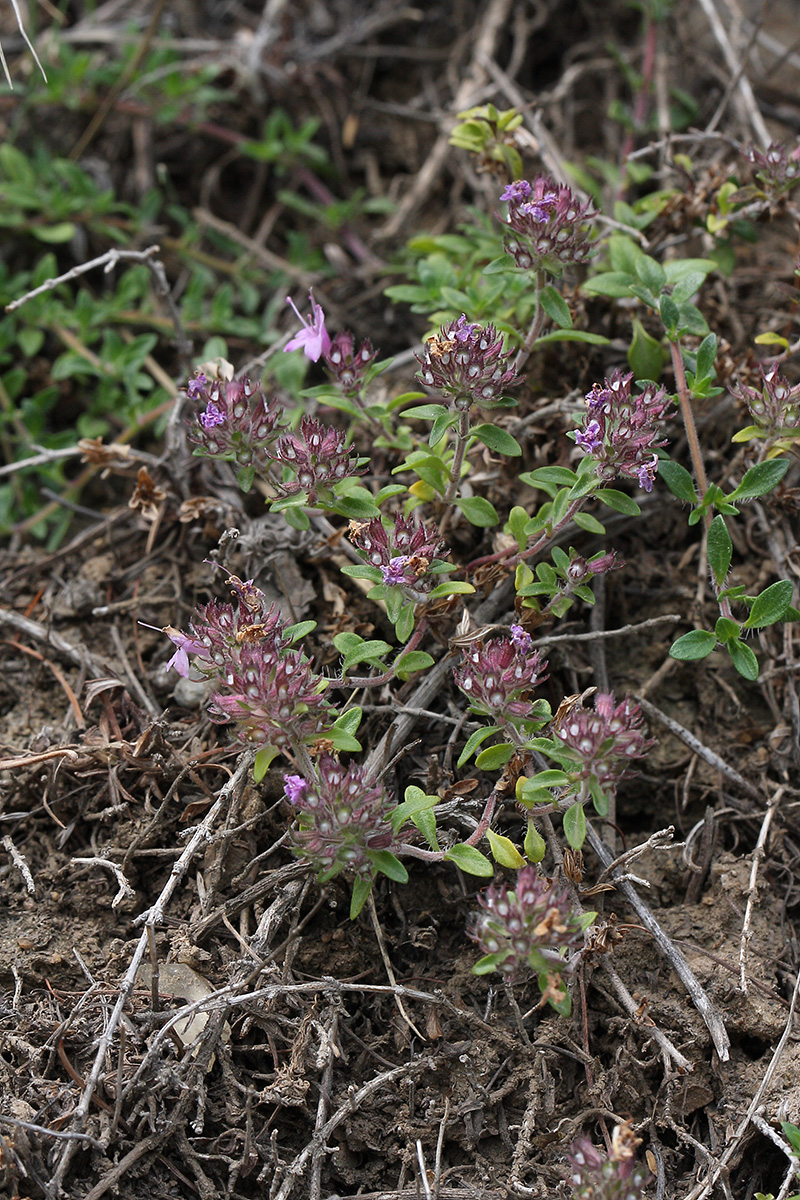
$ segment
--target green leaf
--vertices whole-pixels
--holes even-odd
[[[590,514],[579,512],[573,516],[574,523],[580,528],[587,532],[594,534],[605,534],[605,526]]]
[[[664,481],[669,489],[678,499],[691,504],[696,504],[699,500],[692,477],[684,467],[668,459],[659,459],[658,474]]]
[[[584,808],[582,803],[576,802],[567,809],[563,817],[563,824],[564,834],[569,845],[575,850],[580,850],[586,838],[586,820]]]
[[[477,527],[491,527],[497,524],[499,520],[497,513],[492,504],[483,497],[462,497],[453,501],[471,524]]]
[[[782,580],[771,585],[759,594],[754,601],[744,627],[750,629],[757,629],[766,627],[782,620],[791,603],[793,588],[791,581],[787,580]]]
[[[716,334],[710,333],[699,346],[696,355],[696,377],[699,381],[712,375],[718,344]]]
[[[543,860],[546,850],[546,844],[544,839],[537,829],[533,822],[529,820],[523,846],[526,854],[530,862],[534,863],[538,863]]]
[[[403,883],[408,882],[408,873],[404,865],[388,850],[369,852],[369,858],[379,872],[396,882]]]
[[[452,862],[467,874],[491,878],[495,872],[491,861],[473,846],[462,843],[453,846],[444,853],[444,860]]]
[[[486,834],[490,847],[492,856],[499,865],[512,869],[519,869],[525,866],[525,860],[510,839],[489,829]]]
[[[353,666],[362,662],[370,663],[377,662],[381,656],[389,652],[392,648],[390,644],[384,641],[376,639],[367,641],[360,640],[360,644],[355,646],[345,653],[342,669],[344,674]],[[337,635],[340,641],[344,635]]]
[[[739,486],[727,496],[728,500],[737,502],[762,496],[773,490],[782,479],[789,467],[789,459],[774,459],[769,461],[762,462],[749,469],[745,474]]]
[[[644,254],[636,258],[634,269],[639,280],[651,291],[658,294],[666,284],[667,280],[665,269],[654,259]]]
[[[432,666],[435,661],[431,655],[426,652],[418,651],[410,651],[402,654],[394,663],[395,673],[399,679],[405,681],[414,673]]]
[[[757,658],[753,651],[742,641],[727,642],[727,649],[735,668],[740,675],[751,681],[755,681],[759,674],[759,667]]]
[[[260,748],[255,757],[253,768],[254,780],[256,784],[260,783],[263,779],[270,765],[282,752],[279,748],[269,745]]]
[[[498,969],[511,952],[509,949],[482,956],[474,965],[471,972],[476,975],[482,975],[490,973]]]
[[[583,283],[581,290],[589,296],[605,296],[613,298],[627,298],[631,296],[631,287],[636,278],[627,272],[619,271],[599,273]]]
[[[476,766],[483,770],[497,770],[513,757],[514,747],[511,743],[501,743],[481,751],[476,758]]]
[[[718,588],[722,587],[730,566],[732,555],[732,542],[723,516],[719,513],[714,519],[709,527],[707,539],[707,549],[708,559]]]
[[[444,406],[440,404],[431,403],[417,406],[404,410],[402,414],[403,418],[414,418],[428,420],[433,420],[442,415],[448,414],[450,410]]]
[[[524,549],[527,543],[527,531],[528,515],[526,510],[520,506],[514,506],[511,510],[508,520],[508,528],[511,534],[516,540],[520,549]]]
[[[713,651],[716,645],[716,638],[713,633],[703,630],[694,630],[677,639],[670,648],[668,656],[681,661],[692,661],[705,658]]]
[[[363,711],[359,706],[355,706],[342,713],[336,720],[332,728],[338,730],[353,734],[358,730],[363,716]]]
[[[470,429],[470,436],[476,437],[490,449],[496,452],[512,457],[521,456],[522,451],[520,445],[512,435],[500,427],[486,423]]]
[[[568,329],[548,333],[537,338],[533,346],[559,342],[578,342],[596,345],[605,345],[610,344],[610,339],[602,335],[580,330]]]
[[[317,622],[314,620],[309,620],[291,625],[286,628],[285,633],[289,635],[290,643],[294,644],[316,628]]]
[[[664,263],[664,268],[668,284],[677,284],[691,275],[699,275],[704,279],[707,275],[717,269],[717,264],[711,259],[689,258],[671,259]]]
[[[481,728],[473,732],[468,739],[457,762],[457,767],[460,768],[469,760],[481,744],[495,733],[499,732],[496,726],[490,726],[485,728]]]
[[[725,643],[736,640],[740,637],[741,629],[740,624],[731,618],[721,617],[716,621],[714,633],[717,641],[721,643]]]
[[[562,297],[551,284],[542,289],[539,299],[541,306],[554,323],[561,329],[570,329],[572,325],[572,317],[568,306]]]
[[[777,345],[784,349],[789,349],[790,344],[788,340],[774,331],[767,331],[755,337],[754,342],[760,345]]]
[[[632,497],[625,493],[615,489],[603,488],[594,493],[595,497],[599,499],[608,507],[615,511],[628,515],[635,516],[640,515],[641,511],[640,506]]]
[[[393,832],[396,834],[407,820],[414,821],[419,814],[433,809],[439,802],[439,796],[425,794],[417,785],[410,785],[406,788],[404,801],[400,804],[389,814]]]
[[[75,224],[71,222],[63,222],[48,226],[40,226],[32,225],[29,232],[40,241],[50,244],[62,244],[71,240],[75,236],[76,228]]]
[[[668,357],[668,353],[660,341],[648,334],[639,320],[634,317],[633,322],[633,337],[627,353],[628,362],[637,379],[658,381]]]
[[[394,622],[396,636],[401,643],[405,643],[410,638],[413,631],[415,622],[414,617],[414,612],[415,606],[413,601],[409,601],[401,606],[397,613]]]
[[[560,486],[572,487],[578,480],[577,474],[568,468],[553,466],[534,469],[533,471],[523,473],[519,477],[520,482],[534,487],[543,484],[553,484]]]
[[[371,891],[373,882],[372,878],[366,879],[359,877],[354,881],[349,915],[351,920],[354,920],[359,914],[366,903]]]
[[[544,788],[559,787],[566,786],[569,782],[569,778],[563,771],[556,769],[547,769],[529,777],[519,777],[516,786],[516,796],[521,802],[532,792]]]
[[[429,594],[428,599],[436,599],[447,596],[457,594],[473,594],[475,590],[474,586],[464,581],[447,581],[434,587]]]

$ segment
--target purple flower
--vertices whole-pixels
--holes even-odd
[[[531,184],[526,180],[518,180],[507,185],[500,197],[501,202],[519,202],[527,200],[530,196],[532,191]]]
[[[472,644],[462,651],[462,662],[454,671],[454,679],[457,686],[469,698],[471,711],[491,718],[496,722],[512,721],[530,716],[533,707],[527,698],[532,689],[547,678],[547,664],[539,652],[530,649],[530,638],[525,646],[520,645],[521,637],[512,633],[511,638],[500,637]]]
[[[167,635],[176,648],[175,652],[167,663],[167,669],[174,669],[181,677],[188,678],[190,671],[189,653],[197,655],[202,659],[208,658],[208,650],[206,646],[198,637],[187,635],[169,625],[158,630]],[[153,629],[159,628],[143,622],[138,622],[145,627]]]
[[[595,698],[595,710],[576,708],[567,713],[553,731],[561,746],[560,758],[564,761],[564,768],[574,781],[595,781],[603,792],[614,794],[620,781],[629,771],[632,761],[644,756],[655,742],[647,737],[647,729],[643,726],[640,707],[627,697],[616,707],[613,693],[598,693]]]
[[[629,1121],[613,1129],[611,1153],[607,1156],[596,1149],[588,1137],[581,1137],[572,1144],[568,1157],[570,1168],[567,1180],[572,1190],[573,1200],[639,1200],[650,1178],[647,1172],[635,1163],[635,1152],[642,1139],[636,1137]]]
[[[267,400],[259,385],[252,384],[248,378],[229,381],[208,381],[201,375],[189,383],[196,385],[191,393],[193,399],[206,407],[188,427],[188,437],[195,445],[195,454],[232,461],[240,467],[251,467],[264,474],[269,468],[268,444],[278,436],[276,426],[280,412],[277,400]]]
[[[387,530],[380,518],[361,523],[351,522],[349,538],[370,566],[379,568],[384,584],[404,588],[409,599],[421,600],[431,589],[438,575],[430,569],[447,551],[435,524],[418,523],[395,513],[392,526]]]
[[[284,790],[286,797],[291,804],[296,806],[302,803],[305,796],[307,785],[305,779],[298,775],[285,774],[284,777]]]
[[[306,490],[308,503],[313,506],[316,502],[318,489],[330,490],[337,482],[363,473],[366,467],[360,466],[352,450],[345,445],[345,436],[341,431],[323,425],[314,418],[303,416],[297,433],[287,433],[279,438],[272,453],[274,460],[282,465],[289,466],[295,474],[295,479],[278,485],[281,493],[286,496]]]
[[[380,566],[380,568],[383,579],[383,583],[392,586],[399,586],[405,583],[406,579],[406,569],[409,562],[409,556],[402,555],[394,557],[387,565]]]
[[[199,421],[206,430],[225,424],[225,416],[215,404],[213,401],[209,401],[208,407],[205,412],[199,415]]]
[[[286,298],[302,326],[301,330],[287,344],[284,348],[286,352],[301,349],[308,358],[315,362],[322,356],[328,354],[332,343],[325,327],[325,319],[322,307],[314,302],[313,292],[309,289],[309,301],[313,315],[307,320],[301,316],[290,296]]]
[[[415,377],[427,387],[436,389],[452,400],[455,408],[466,409],[475,404],[488,408],[502,399],[504,391],[519,381],[511,363],[511,353],[503,353],[503,338],[491,324],[484,327],[467,322],[465,313],[458,320],[441,327],[440,334],[427,340],[424,356],[415,355],[423,370]]]
[[[353,763],[345,768],[333,755],[325,754],[318,760],[315,779],[307,779],[297,776],[285,776],[287,796],[299,812],[299,828],[292,833],[296,854],[313,861],[322,879],[329,879],[344,870],[363,879],[371,879],[376,871],[369,851],[387,850],[395,841],[389,815],[395,803],[380,784],[367,781],[363,767]]]
[[[490,887],[477,897],[483,911],[474,915],[469,930],[470,936],[478,942],[483,953],[494,957],[493,968],[511,980],[525,966],[532,968],[547,982],[548,975],[560,975],[570,967],[563,953],[583,944],[583,932],[580,915],[574,912],[566,889],[560,888],[539,873],[536,867],[528,865],[519,871],[514,891],[505,884]]]
[[[620,569],[626,564],[616,554],[613,550],[595,555],[592,559],[587,560],[572,549],[570,549],[567,575],[570,583],[574,586],[590,583],[594,576]]]
[[[356,353],[353,334],[347,330],[339,333],[331,340],[329,349],[323,357],[326,365],[343,394],[350,398],[358,397],[363,386],[365,374],[377,355],[369,339],[365,339]]]
[[[201,392],[206,386],[208,382],[207,377],[200,371],[196,376],[189,380],[187,384],[186,391],[189,397],[194,400],[197,399]]]
[[[586,411],[583,427],[572,435],[580,449],[596,458],[596,474],[605,485],[621,474],[633,479],[648,492],[652,489],[658,466],[658,459],[653,450],[666,444],[666,439],[659,437],[664,417],[673,404],[663,388],[650,383],[639,395],[631,396],[632,372],[624,374],[618,368],[601,384],[595,384],[586,397]]]
[[[522,625],[518,624],[513,624],[510,626],[511,640],[515,648],[522,653],[526,653],[530,650],[532,642],[531,636],[527,633]]]
[[[523,179],[507,186],[499,199],[508,203],[508,213],[503,222],[510,231],[504,242],[505,249],[514,259],[517,266],[524,269],[544,270],[559,276],[564,265],[587,262],[591,247],[588,223],[596,215],[589,204],[581,204],[569,187],[556,183],[550,176],[540,175],[531,183]]]

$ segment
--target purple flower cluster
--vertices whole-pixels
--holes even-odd
[[[792,385],[780,373],[777,366],[761,367],[762,386],[759,390],[740,383],[731,389],[735,397],[745,403],[755,423],[764,429],[771,435],[779,435],[782,430],[800,426],[800,384]]]
[[[508,214],[504,223],[511,232],[504,240],[505,251],[513,256],[517,266],[524,269],[544,270],[559,276],[564,265],[585,263],[588,259],[591,247],[588,223],[595,215],[589,203],[582,204],[569,187],[555,182],[550,176],[540,175],[531,182],[523,179],[509,184],[499,198],[508,205]]]
[[[547,661],[543,660],[539,651],[532,649],[530,637],[520,625],[511,625],[509,638],[500,637],[470,645],[462,651],[462,662],[454,671],[454,682],[470,702],[470,711],[492,718],[496,722],[513,721],[528,717],[533,708],[527,697],[532,689],[547,678]]]
[[[188,439],[196,445],[196,454],[233,461],[240,467],[252,467],[264,473],[268,468],[269,460],[267,448],[277,435],[276,425],[281,409],[276,400],[267,400],[259,385],[252,384],[248,378],[228,381],[220,380],[210,381],[201,373],[188,381],[186,390],[188,395],[204,409],[188,427]]]
[[[411,599],[420,600],[433,586],[436,576],[430,570],[431,566],[446,553],[446,548],[434,523],[425,524],[395,513],[392,526],[388,531],[379,517],[364,523],[351,522],[349,537],[353,544],[371,566],[380,570],[383,584],[404,588]]]
[[[375,869],[369,852],[389,849],[395,840],[388,815],[395,804],[380,785],[366,781],[363,766],[352,764],[345,768],[333,755],[322,755],[317,764],[317,779],[312,782],[298,775],[284,775],[285,795],[298,814],[299,827],[293,834],[294,845],[298,854],[314,863],[322,879],[329,879],[344,870],[364,879],[372,878]]]
[[[512,980],[523,966],[528,966],[541,975],[553,974],[559,976],[569,965],[562,952],[581,946],[583,942],[583,927],[580,916],[574,912],[567,891],[556,886],[538,872],[534,866],[528,865],[519,871],[516,886],[513,891],[505,884],[490,887],[477,897],[483,911],[473,916],[470,933],[485,954],[493,956],[492,966],[507,978]]]
[[[607,792],[615,792],[619,782],[625,775],[632,761],[643,757],[654,742],[647,739],[647,729],[643,727],[640,707],[627,697],[616,707],[614,693],[598,693],[595,698],[595,710],[574,709],[566,715],[553,732],[561,747],[561,757],[567,771],[576,780],[590,781],[593,777],[601,789]]]
[[[246,745],[272,745],[282,748],[312,736],[320,729],[329,706],[322,696],[326,681],[314,673],[304,653],[290,648],[285,626],[275,605],[267,605],[262,593],[250,582],[231,577],[238,604],[211,602],[197,608],[188,636],[174,630],[165,631],[178,649],[169,664],[185,677],[189,672],[189,653],[195,656],[193,667],[212,684],[210,714],[217,719],[236,722],[236,736]]]
[[[368,338],[363,341],[356,353],[353,333],[347,330],[339,333],[332,339],[328,350],[324,357],[325,363],[343,395],[351,399],[359,396],[363,385],[365,373],[378,355]]]
[[[636,1164],[635,1157],[636,1148],[641,1142],[635,1135],[628,1122],[613,1129],[611,1154],[607,1156],[599,1151],[588,1137],[579,1138],[573,1144],[568,1155],[570,1168],[567,1180],[572,1190],[573,1200],[639,1200],[649,1179],[648,1172]]]
[[[474,404],[485,408],[502,400],[503,392],[519,380],[510,362],[511,354],[503,352],[503,338],[491,324],[484,327],[467,321],[464,313],[457,320],[441,327],[439,335],[427,339],[424,356],[416,356],[422,368],[416,378],[426,386],[438,390],[451,399],[456,409],[467,409]]]
[[[800,144],[790,153],[782,143],[772,141],[765,151],[760,150],[753,144],[744,152],[747,159],[757,167],[756,177],[773,200],[790,191],[800,178]]]
[[[659,438],[660,425],[672,404],[663,387],[650,384],[639,395],[631,396],[632,372],[623,374],[618,368],[601,384],[595,384],[586,397],[587,409],[581,429],[574,433],[575,444],[597,459],[597,475],[604,482],[609,482],[621,474],[635,479],[644,490],[651,491],[658,468],[658,459],[653,450],[666,444],[666,439]]]
[[[329,489],[335,484],[343,480],[363,473],[365,468],[360,465],[352,450],[345,445],[345,434],[332,427],[325,426],[316,419],[306,416],[301,419],[298,431],[294,433],[286,433],[279,437],[272,451],[272,458],[281,465],[288,466],[295,472],[295,478],[278,485],[282,495],[287,496],[303,491],[308,493],[308,504],[312,506],[316,503],[318,490]]]

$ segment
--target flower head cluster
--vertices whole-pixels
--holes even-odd
[[[441,559],[447,550],[435,524],[425,524],[395,513],[392,526],[388,531],[379,517],[364,523],[351,522],[349,538],[371,567],[379,569],[383,584],[403,588],[410,598],[420,601],[433,585],[437,576],[430,570],[435,561]]]
[[[800,383],[793,386],[780,374],[776,365],[767,368],[761,367],[762,385],[759,390],[740,383],[731,389],[737,398],[745,403],[755,423],[772,435],[779,434],[783,429],[800,427]]]
[[[337,429],[325,426],[315,419],[305,416],[301,420],[297,433],[283,434],[272,449],[272,456],[277,463],[291,467],[296,477],[279,485],[283,495],[292,495],[304,490],[308,495],[308,503],[314,506],[319,489],[329,489],[335,484],[347,478],[362,474],[365,468],[360,466],[352,450],[345,445],[345,435]]]
[[[292,834],[297,853],[313,862],[323,879],[329,879],[343,870],[365,879],[372,878],[375,868],[369,852],[389,849],[395,839],[388,815],[395,803],[379,784],[367,782],[363,766],[352,764],[345,768],[333,755],[322,755],[317,764],[317,779],[310,781],[298,775],[284,776],[285,795],[299,815],[299,828]]]
[[[593,778],[603,791],[613,793],[634,759],[642,758],[654,743],[647,738],[647,729],[643,727],[640,708],[627,697],[616,707],[613,693],[598,693],[595,698],[595,710],[575,709],[568,713],[553,731],[556,739],[561,743],[561,755],[565,762],[565,769],[577,779],[589,781]]]
[[[554,974],[559,976],[569,965],[562,952],[579,947],[583,942],[583,924],[579,915],[574,912],[566,890],[557,887],[539,873],[534,866],[527,865],[519,872],[515,889],[510,891],[506,884],[491,886],[478,897],[482,911],[473,916],[470,934],[485,954],[493,957],[485,969],[496,969],[509,979],[513,978],[523,966],[529,966],[540,975]]]
[[[756,176],[770,197],[776,199],[790,191],[800,178],[800,144],[790,153],[782,143],[772,141],[765,151],[761,151],[754,144],[745,151],[746,158],[757,167]]]
[[[459,319],[441,327],[439,335],[427,339],[424,356],[416,356],[422,368],[416,378],[429,388],[435,388],[451,399],[456,409],[467,409],[474,404],[487,407],[500,401],[505,390],[519,381],[510,362],[511,354],[503,352],[503,338],[491,324],[484,327],[467,321],[463,313]]]
[[[212,684],[210,713],[217,719],[237,722],[237,737],[246,744],[284,746],[318,732],[327,704],[322,697],[325,681],[314,673],[305,655],[289,646],[290,640],[276,606],[267,604],[263,595],[250,581],[243,582],[234,576],[229,579],[238,599],[234,604],[212,601],[197,608],[187,635],[168,627],[166,632],[177,648],[169,665],[186,677],[189,672],[189,654],[194,655],[193,667]]]
[[[575,432],[574,440],[581,449],[597,459],[597,476],[606,483],[621,475],[635,479],[644,490],[651,491],[658,468],[658,459],[653,449],[666,444],[666,439],[659,438],[660,424],[672,404],[663,387],[650,384],[639,395],[631,396],[632,372],[623,374],[618,368],[601,385],[596,383],[586,397],[587,409],[581,429]]]
[[[201,373],[188,381],[187,394],[203,408],[188,428],[188,439],[196,445],[196,454],[233,461],[240,467],[252,467],[266,472],[269,462],[267,448],[277,435],[276,425],[281,409],[276,400],[267,400],[259,385],[252,384],[247,377],[240,380],[209,380]]]
[[[582,204],[569,187],[555,182],[549,175],[535,177],[532,183],[523,179],[509,184],[499,198],[508,204],[508,215],[504,223],[510,231],[504,242],[506,252],[513,256],[517,266],[524,269],[544,270],[559,276],[564,265],[585,263],[588,259],[591,247],[588,223],[595,215],[589,203]]]
[[[332,339],[328,350],[324,355],[324,361],[343,395],[350,398],[359,396],[363,385],[365,373],[378,355],[368,338],[362,341],[360,348],[356,352],[353,334],[348,330],[339,333]]]
[[[308,320],[302,317],[291,298],[287,297],[287,302],[291,307],[301,324],[301,329],[284,347],[285,352],[290,352],[296,349],[302,349],[305,355],[314,362],[318,361],[320,357],[328,354],[331,346],[331,341],[326,329],[324,313],[321,306],[315,303],[312,290],[309,290],[309,301],[312,315]]]
[[[641,1140],[636,1137],[628,1122],[613,1129],[611,1154],[607,1156],[599,1151],[588,1137],[579,1138],[573,1144],[568,1155],[570,1168],[567,1179],[572,1191],[573,1200],[640,1200],[643,1190],[649,1179],[648,1172],[636,1164],[635,1151]]]
[[[301,651],[286,648],[277,636],[267,636],[255,642],[242,644],[236,657],[227,666],[225,676],[212,696],[209,714],[223,721],[234,721],[237,738],[246,745],[269,745],[282,748],[309,738],[321,729],[324,715],[329,707],[322,694],[327,682],[314,673],[308,660]]]
[[[596,576],[619,570],[625,566],[624,561],[619,558],[614,550],[599,553],[588,560],[570,548],[569,561],[567,568],[567,576],[571,585],[575,587],[587,584]]]
[[[462,662],[454,671],[454,682],[469,700],[471,712],[491,717],[496,723],[529,717],[533,707],[527,698],[530,691],[548,677],[547,664],[538,651],[532,649],[531,638],[520,625],[511,625],[509,638],[501,637],[470,645],[462,651]]]

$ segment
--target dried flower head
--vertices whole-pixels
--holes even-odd
[[[626,1122],[614,1128],[610,1155],[599,1152],[588,1137],[581,1137],[573,1143],[568,1156],[570,1167],[567,1179],[572,1191],[573,1200],[640,1200],[643,1189],[649,1181],[649,1173],[635,1163],[635,1150],[642,1140],[636,1137],[630,1123]]]
[[[340,390],[348,398],[358,397],[364,384],[364,378],[368,369],[377,356],[377,351],[373,350],[371,342],[368,338],[362,341],[360,348],[356,352],[353,334],[348,330],[339,333],[332,339],[328,350],[324,355],[324,361]]]
[[[454,682],[470,702],[470,711],[492,718],[496,722],[515,721],[529,717],[533,710],[528,696],[532,689],[548,678],[547,663],[538,650],[533,650],[530,637],[520,625],[511,626],[510,637],[496,637],[485,642],[477,642],[462,649],[462,662],[454,671]]]
[[[591,249],[589,221],[596,215],[589,204],[582,204],[569,187],[555,182],[550,176],[540,175],[531,182],[519,180],[508,185],[499,199],[509,206],[504,223],[511,232],[504,240],[505,249],[514,259],[517,266],[524,269],[543,270],[559,276],[564,265],[586,263]]]
[[[297,812],[299,828],[292,833],[296,853],[313,862],[322,879],[329,879],[343,870],[366,880],[373,877],[376,867],[369,853],[389,849],[395,840],[388,815],[395,805],[380,784],[367,782],[363,767],[354,764],[344,767],[333,755],[325,754],[317,762],[317,779],[309,780],[297,775],[284,776],[286,797]]]
[[[601,385],[596,383],[586,397],[586,411],[582,428],[573,434],[575,442],[585,453],[593,455],[597,461],[596,473],[602,481],[609,482],[621,474],[635,479],[644,490],[651,491],[658,468],[658,458],[653,450],[666,444],[666,439],[659,437],[661,424],[672,403],[663,388],[650,383],[639,395],[631,396],[632,372],[624,374],[617,368]]]
[[[647,729],[643,726],[640,707],[627,697],[616,707],[613,693],[597,693],[594,710],[572,708],[555,727],[553,731],[555,737],[561,744],[560,756],[568,773],[577,781],[595,782],[604,793],[615,793],[618,784],[629,770],[631,762],[644,756],[655,742],[647,739]]]
[[[303,491],[307,492],[307,503],[313,506],[321,489],[328,490],[343,480],[364,473],[365,467],[361,466],[353,451],[346,446],[345,434],[334,428],[325,426],[315,419],[307,416],[302,418],[297,433],[285,433],[279,438],[272,451],[272,456],[279,464],[290,467],[295,474],[295,478],[278,485],[281,493],[286,496]]]
[[[266,399],[259,385],[252,384],[247,377],[240,380],[209,380],[201,373],[189,381],[186,391],[202,407],[195,420],[188,425],[188,437],[195,445],[196,454],[235,462],[239,468],[251,468],[264,473],[268,470],[269,460],[267,448],[277,435],[276,425],[281,411],[278,401]]]
[[[314,302],[313,292],[309,289],[309,301],[311,308],[311,316],[308,320],[302,317],[291,298],[287,296],[286,301],[290,305],[301,324],[301,329],[284,347],[286,353],[300,348],[308,358],[315,362],[330,351],[331,342],[325,326],[325,319],[322,307]]]
[[[762,388],[758,389],[739,383],[731,389],[734,396],[745,403],[755,423],[763,429],[771,436],[777,436],[784,430],[800,427],[800,384],[792,385],[781,375],[777,366],[762,367],[761,365]]]
[[[429,388],[436,388],[452,401],[455,408],[466,409],[475,404],[488,408],[502,399],[504,391],[519,381],[511,363],[511,353],[503,353],[503,338],[491,324],[484,327],[468,322],[463,313],[457,320],[441,327],[439,335],[428,339],[423,356],[416,356],[422,368],[416,378]]]
[[[381,572],[381,582],[388,585],[403,588],[409,599],[419,602],[432,589],[438,573],[431,569],[447,551],[434,523],[425,524],[395,513],[391,526],[387,529],[379,517],[363,523],[351,522],[349,538],[370,566]]]
[[[757,167],[756,176],[771,199],[775,200],[790,191],[800,178],[800,143],[790,153],[784,144],[774,141],[763,152],[753,144],[744,152],[747,159]]]
[[[482,911],[473,917],[469,935],[478,943],[486,958],[477,964],[478,974],[496,970],[511,980],[525,965],[538,973],[543,988],[548,986],[548,975],[560,975],[570,967],[565,953],[582,945],[585,921],[573,909],[566,889],[560,888],[539,873],[536,867],[528,865],[519,871],[516,886],[512,891],[506,884],[489,886],[478,898]]]

